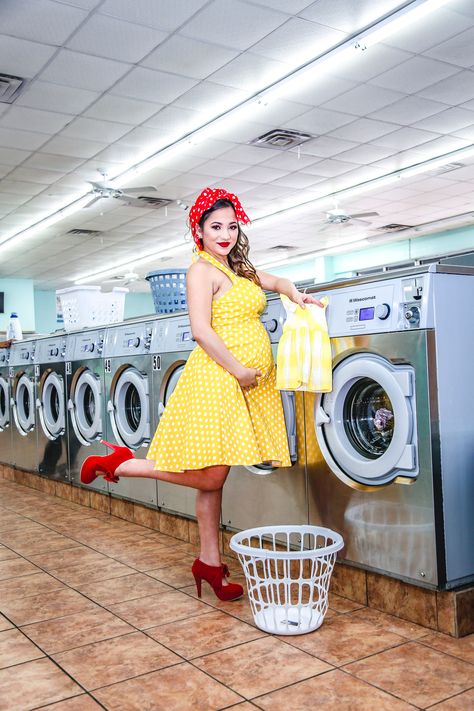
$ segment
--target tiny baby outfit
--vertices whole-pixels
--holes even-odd
[[[259,317],[265,308],[266,298],[262,288],[250,280],[238,275],[202,249],[198,255],[220,270],[232,281],[232,286],[220,297],[212,302],[211,325],[237,360],[245,366],[259,369],[262,374],[256,387],[242,389],[237,379],[214,361],[199,344],[191,353],[176,386],[166,406],[146,457],[155,462],[155,469],[173,472],[196,470],[215,465],[251,465],[267,462],[283,467],[291,466],[286,428],[280,394],[276,387],[276,370],[269,337]]]

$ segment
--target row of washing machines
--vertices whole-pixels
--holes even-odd
[[[474,515],[474,439],[472,357],[474,350],[474,268],[432,264],[424,267],[313,287],[316,297],[329,296],[328,322],[333,352],[333,386],[332,393],[282,392],[292,466],[278,470],[265,465],[232,468],[223,491],[222,524],[233,530],[283,523],[324,525],[339,531],[345,539],[344,558],[352,564],[436,589],[454,588],[474,581]],[[0,461],[80,486],[79,469],[85,456],[106,453],[100,439],[131,447],[137,457],[145,457],[151,437],[194,344],[187,314],[148,317],[100,328],[25,340],[0,353]],[[193,517],[195,490],[149,479],[123,479],[114,485],[99,478],[92,486],[111,495]],[[275,355],[285,316],[279,299],[270,298],[262,319],[271,339]]]

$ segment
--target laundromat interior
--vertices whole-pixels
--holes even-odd
[[[0,711],[209,710],[469,711],[474,705],[474,4],[465,0],[1,0],[0,11]],[[109,453],[102,440],[130,449],[142,461],[195,344],[185,297],[186,271],[197,257],[190,228],[190,208],[205,187],[237,194],[251,222],[242,226],[250,244],[249,260],[257,269],[291,281],[318,300],[326,296],[332,384],[330,392],[280,391],[291,465],[277,468],[271,461],[232,467],[223,489],[219,535],[221,559],[245,590],[240,600],[221,602],[205,582],[199,596],[190,570],[200,546],[194,489],[151,478],[125,477],[82,484],[80,472],[85,457]],[[306,633],[287,617],[272,634],[262,628],[251,601],[254,579],[230,540],[244,530],[265,527],[322,527],[342,536],[343,544],[322,579],[330,591],[317,628]],[[276,361],[287,313],[278,293],[268,291],[261,317]],[[267,590],[265,609],[272,610],[273,590],[295,596],[291,577]],[[167,279],[170,300],[158,303],[159,279]],[[296,578],[311,596],[324,595],[318,587]],[[295,551],[277,535],[276,550]],[[262,542],[263,569],[270,543]]]

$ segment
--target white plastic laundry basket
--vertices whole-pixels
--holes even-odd
[[[230,546],[237,554],[245,573],[249,598],[255,623],[258,627],[266,632],[283,635],[294,635],[312,632],[322,625],[328,606],[328,593],[330,580],[337,554],[344,544],[341,535],[329,529],[315,526],[295,526],[288,525],[260,527],[246,530],[236,534],[230,539]]]

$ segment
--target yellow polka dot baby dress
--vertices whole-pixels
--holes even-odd
[[[203,250],[199,256],[225,273],[232,282],[232,287],[212,303],[211,325],[237,360],[245,366],[259,369],[262,374],[256,387],[242,389],[236,378],[216,362],[198,345],[191,353],[175,388],[166,406],[146,457],[155,461],[155,469],[174,472],[196,470],[215,465],[251,465],[267,462],[287,468],[291,463],[280,392],[276,388],[276,370],[268,334],[259,318],[266,305],[265,293],[256,283],[238,276]]]

